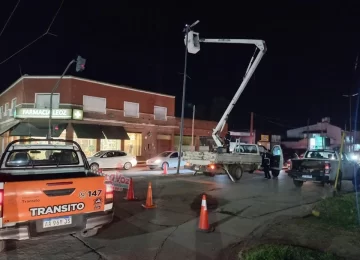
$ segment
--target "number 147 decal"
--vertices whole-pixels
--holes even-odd
[[[89,190],[88,193],[88,197],[97,197],[101,195],[102,191],[103,190]]]

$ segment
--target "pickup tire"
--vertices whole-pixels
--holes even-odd
[[[94,229],[85,230],[78,232],[78,234],[77,235],[84,238],[95,236],[98,232],[99,228],[92,228]]]
[[[271,170],[272,176],[275,178],[279,176],[280,172],[280,170]]]
[[[243,174],[243,170],[241,166],[239,165],[231,165],[229,171],[230,169],[230,173],[236,180],[240,180]]]
[[[299,180],[293,180],[294,185],[299,188],[302,187],[304,182]]]

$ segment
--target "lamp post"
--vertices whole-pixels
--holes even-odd
[[[79,72],[84,70],[85,69],[85,65],[86,59],[85,59],[80,56],[79,55],[75,61],[75,59],[71,60],[58,80],[52,90],[50,96],[50,106],[49,117],[48,134],[47,138],[50,139],[52,138],[52,118],[53,94],[59,86],[61,80],[64,76],[70,67],[73,63],[76,63],[76,71]]]
[[[185,97],[186,89],[187,69],[187,64],[188,44],[188,36],[190,29],[194,26],[199,23],[199,19],[197,21],[190,25],[186,24],[184,29],[183,31],[185,34],[185,45],[186,43],[185,50],[184,63],[183,82],[182,105],[181,116],[180,130],[179,147],[179,152],[177,170],[176,174],[179,174],[182,155],[182,149],[184,121],[184,117]]]
[[[350,140],[350,145],[349,152],[353,151],[352,150],[352,136],[353,138],[352,131],[352,101],[351,103],[352,97],[354,97],[358,95],[358,93],[353,93],[355,94],[343,95],[343,97],[349,98],[349,124]]]

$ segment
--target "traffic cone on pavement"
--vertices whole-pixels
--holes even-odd
[[[123,199],[130,201],[137,200],[137,199],[134,195],[134,191],[133,182],[132,178],[130,178],[129,187],[128,185],[127,196]]]
[[[207,204],[206,199],[206,195],[203,195],[202,198],[201,209],[199,222],[198,229],[200,231],[206,232],[210,232],[214,231],[214,229],[213,227],[209,225],[208,218]]]
[[[148,209],[156,208],[156,205],[153,204],[152,193],[152,187],[151,182],[149,182],[148,187],[146,202],[146,205],[142,204],[142,207]]]
[[[168,164],[166,163],[164,163],[163,169],[163,173],[164,175],[168,174]]]

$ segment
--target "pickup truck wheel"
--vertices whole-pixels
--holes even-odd
[[[240,180],[243,174],[243,170],[241,166],[237,165],[235,165],[231,167],[231,174],[236,180]]]
[[[275,178],[279,176],[280,172],[279,170],[271,170],[273,178],[274,177]]]
[[[302,187],[303,185],[303,181],[295,180],[293,180],[294,185],[297,187]]]
[[[123,167],[125,170],[129,170],[132,166],[130,162],[126,162]]]
[[[90,169],[96,172],[99,170],[99,165],[96,163],[94,163],[90,165]]]
[[[98,232],[99,228],[93,228],[95,229],[85,230],[78,232],[78,236],[85,238],[95,236]]]

